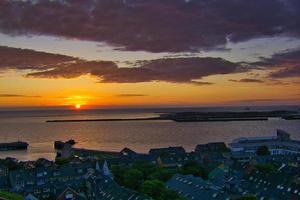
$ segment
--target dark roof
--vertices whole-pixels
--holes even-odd
[[[154,148],[150,149],[149,154],[152,156],[158,156],[163,153],[174,154],[185,154],[186,152],[184,148],[180,146],[178,146],[176,147],[159,148]]]
[[[219,187],[214,185],[207,181],[206,181],[199,177],[195,177],[192,175],[184,175],[176,174],[166,183],[167,187],[174,190],[178,192],[180,196],[186,199],[197,200],[203,199],[208,200],[212,199],[216,200],[224,200],[228,198],[228,194],[227,194]]]
[[[88,180],[89,184],[90,182],[91,190],[88,195],[91,199],[100,200],[106,200],[117,199],[115,200],[123,199],[142,200],[146,200],[151,199],[148,197],[131,190],[125,188],[120,186],[112,180],[107,178],[101,177],[95,177],[97,178],[92,178]]]
[[[86,198],[78,193],[76,191],[69,187],[68,187],[58,196],[57,200],[85,200]],[[66,197],[66,195],[72,195],[72,199],[71,197],[69,198]]]

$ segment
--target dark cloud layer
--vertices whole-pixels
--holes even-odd
[[[31,72],[25,75],[30,77],[51,78],[73,78],[88,74],[98,78],[100,82],[109,83],[132,83],[160,81],[175,83],[190,83],[200,85],[208,85],[213,83],[205,82],[198,80],[204,77],[212,75],[225,74],[240,72],[244,70],[238,63],[233,63],[220,58],[212,58],[208,57],[204,58],[197,57],[177,58],[168,58],[146,61],[142,61],[138,62],[138,67],[132,67],[120,68],[116,63],[109,61],[88,61],[71,57],[59,55],[28,50],[5,47],[0,47],[0,60],[7,59],[0,66],[3,69],[7,69],[30,70]]]
[[[66,0],[45,0],[23,1],[1,0],[0,5],[0,31],[11,35],[24,34],[37,34],[61,36],[86,40],[106,42],[113,45],[123,47],[128,50],[144,50],[152,52],[172,52],[193,51],[205,48],[215,48],[225,44],[228,37],[233,41],[242,41],[254,38],[286,34],[300,38],[300,0],[253,0],[249,1],[241,0],[192,0],[188,1],[182,0]]]
[[[191,83],[199,85],[208,85],[213,83],[203,82],[196,80],[210,75],[227,74],[234,73],[241,70],[239,64],[234,63],[218,58],[203,58],[194,57],[190,58],[172,58],[152,60],[141,63],[139,67],[131,67],[121,68],[109,61],[106,66],[105,62],[87,62],[71,64],[44,71],[31,73],[27,76],[50,78],[57,78],[61,77],[66,78],[74,78],[86,74],[90,74],[99,78],[100,82],[109,83],[133,83],[144,82],[161,81],[175,83]]]

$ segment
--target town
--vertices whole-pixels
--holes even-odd
[[[217,142],[197,145],[192,152],[187,152],[182,146],[150,149],[147,154],[136,152],[126,147],[119,152],[112,152],[74,148],[75,141],[71,140],[66,142],[54,142],[58,153],[54,162],[41,158],[35,161],[19,161],[13,158],[0,159],[0,199],[49,200],[47,199],[62,200],[144,200],[150,199],[159,200],[200,200],[204,199],[231,200],[260,200],[271,199],[275,200],[294,199],[300,199],[300,141],[293,140],[288,133],[282,130],[277,130],[276,135],[264,137],[236,138],[231,143]]]

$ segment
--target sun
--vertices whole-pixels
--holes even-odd
[[[81,107],[81,105],[80,104],[76,104],[75,107],[76,109],[80,109]]]

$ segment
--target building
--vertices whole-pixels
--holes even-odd
[[[233,141],[233,142],[229,144],[230,149],[234,152],[251,153],[255,154],[257,149],[262,146],[267,146],[272,156],[273,155],[284,155],[299,154],[300,152],[300,141],[297,141],[290,139],[290,135],[286,132],[282,130],[277,130],[277,135],[275,136],[263,137],[248,137],[238,138],[234,140]]]
[[[5,166],[0,164],[0,189],[7,188],[8,186],[8,168]]]

